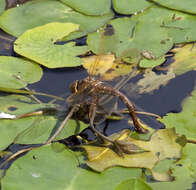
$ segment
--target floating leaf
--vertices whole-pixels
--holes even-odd
[[[131,179],[124,181],[115,188],[115,190],[139,190],[137,189],[142,190],[153,190],[150,186],[146,184],[143,180],[139,179]]]
[[[166,60],[164,59],[166,58],[162,57],[161,58],[153,60],[152,58],[152,60],[144,59],[140,61],[139,66],[142,68],[152,68],[157,66],[161,64]]]
[[[34,83],[40,80],[42,76],[43,73],[41,67],[34,63],[30,61],[20,58],[4,56],[0,56],[0,76],[1,74],[0,81],[0,87],[6,88],[10,88],[17,89],[25,87],[28,83]]]
[[[133,14],[141,11],[145,11],[144,10],[152,5],[151,3],[145,0],[140,0],[139,2],[136,0],[123,0],[125,1],[117,0],[113,0],[113,5],[116,12],[123,14]]]
[[[70,42],[63,45],[54,44],[59,40],[71,33],[77,30],[79,26],[75,24],[69,23],[50,23],[43,26],[37,27],[26,32],[20,37],[16,40],[14,48],[16,52],[45,66],[51,68],[68,67],[79,66],[81,63],[81,59],[75,56],[82,54],[87,50],[86,46],[75,46],[75,42]]]
[[[164,182],[148,183],[152,188],[157,190],[174,189],[183,190],[188,189],[192,189],[192,183],[196,181],[196,167],[195,160],[196,156],[195,145],[193,144],[187,144],[184,148],[181,160],[177,161],[176,163],[172,165],[171,170],[171,175],[173,176],[174,180],[171,182]]]
[[[74,11],[74,10],[62,3],[57,0],[37,0],[35,1],[31,1],[26,3],[21,6],[6,10],[0,17],[0,26],[3,30],[12,35],[18,37],[27,30],[39,26],[52,22],[65,22],[63,23],[70,22],[75,23],[80,25],[80,30],[73,33],[69,36],[69,40],[77,38],[87,34],[87,33],[92,32],[104,25],[107,21],[113,17],[113,13],[111,12],[105,15],[101,16],[90,16],[84,15]],[[17,23],[15,22],[17,17]]]
[[[15,95],[12,95],[8,96],[1,96],[0,99],[0,111],[9,114],[16,115],[34,111],[37,109],[43,108],[48,106],[45,104],[36,104],[32,102],[32,100],[24,96]],[[0,122],[0,140],[1,138],[0,146],[0,150],[4,149],[10,144],[14,141],[15,137],[24,130],[28,128],[37,118],[35,117],[31,117],[22,119],[15,120],[11,120],[1,119]]]
[[[195,31],[196,25],[196,19],[195,15],[187,14],[180,12],[172,10],[166,9],[162,7],[161,7],[154,6],[149,9],[145,10],[143,14],[136,16],[142,22],[146,25],[153,27],[153,25],[156,25],[167,30],[168,36],[172,38],[174,43],[180,43],[191,42],[196,40],[196,29]],[[160,40],[161,46],[166,43],[167,45],[167,39],[163,39],[161,42]],[[151,35],[153,35],[153,31],[152,33],[151,31]],[[155,33],[154,35],[156,35],[159,33]],[[156,16],[156,20],[154,19]],[[153,24],[152,26],[151,24],[152,22]],[[145,31],[147,30],[142,30]]]
[[[195,115],[196,111],[196,89],[192,92],[192,96],[188,97],[183,103],[182,107],[182,111],[179,113],[170,113],[165,116],[161,119],[159,120],[162,122],[166,125],[167,128],[171,128],[175,127],[177,132],[177,133],[185,135],[188,139],[196,139],[196,126],[195,128],[196,123],[196,119]]]
[[[111,68],[114,63],[113,63],[115,59],[114,55],[112,54],[107,54],[109,55],[95,56],[87,56],[89,57],[82,58],[83,63],[83,67],[87,70],[90,75],[92,74],[93,75],[101,75],[103,74]]]
[[[150,140],[146,141],[136,140],[130,137],[126,139],[126,144],[132,143],[144,150],[144,152],[135,153],[131,154],[124,154],[124,157],[121,157],[109,148],[105,147],[100,147],[87,145],[83,146],[86,151],[88,155],[88,160],[86,164],[94,170],[101,172],[108,168],[113,166],[136,167],[147,168],[151,170],[159,161],[170,158],[171,159],[176,159],[181,157],[181,151],[182,147],[175,142],[178,137],[174,129],[165,129],[157,131],[152,135]]]
[[[173,70],[176,75],[180,75],[187,72],[192,70],[196,70],[196,49],[194,45],[195,44],[188,44],[183,47],[179,48],[178,47],[172,50],[173,53],[175,53],[174,57],[174,61],[170,66]]]
[[[78,159],[77,159],[75,154],[69,150],[65,150],[57,153],[53,151],[52,147],[49,145],[33,150],[24,156],[15,161],[6,173],[6,176],[1,180],[2,189],[6,189],[8,190],[13,188],[13,185],[17,189],[34,189],[41,190],[45,189],[52,190],[56,189],[63,190],[73,189],[74,190],[85,190],[90,188],[92,190],[108,190],[115,189],[115,187],[123,181],[132,178],[140,178],[141,174],[141,170],[139,169],[122,168],[118,167],[112,168],[100,174],[79,167]]]
[[[77,0],[62,0],[60,1],[71,7],[75,10],[82,13],[86,15],[101,15],[106,14],[110,12],[111,2],[110,0],[98,0],[100,1],[94,0],[89,0],[81,1],[81,2]]]
[[[5,7],[6,3],[5,5],[5,0],[0,0],[0,14],[4,11]]]
[[[182,0],[171,0],[173,1],[167,0],[152,0],[155,2],[166,7],[171,8],[169,9],[174,9],[179,10],[183,12],[187,12],[189,13],[196,14],[196,1],[194,0],[188,0],[190,1]]]
[[[173,166],[174,162],[174,160],[170,159],[166,159],[164,160],[163,160],[158,163],[157,162],[157,166],[156,164],[155,167],[151,170],[153,178],[157,180],[158,181],[165,181],[163,182],[169,181],[173,181],[173,177],[171,176],[171,172],[170,168]]]
[[[121,18],[115,19],[109,22],[105,29],[98,32],[89,34],[87,41],[89,48],[96,53],[100,53],[99,50],[101,50],[101,53],[114,53],[118,57],[128,50],[131,49],[137,49],[141,53],[145,51],[151,52],[155,58],[159,57],[165,54],[172,47],[173,43],[171,39],[168,35],[167,28],[160,27],[160,23],[157,21],[156,23],[154,20],[147,23],[144,19],[140,19],[139,14],[138,17],[125,18]],[[107,30],[108,26],[110,31],[110,35],[107,35]],[[142,34],[145,30],[145,35]],[[102,46],[99,44],[103,44]],[[104,33],[104,38],[103,36]]]
[[[38,144],[45,143],[48,139],[54,130],[54,127],[59,126],[61,122],[59,120],[57,123],[57,119],[54,117],[48,117],[44,116],[46,117],[41,117],[34,121],[34,123],[17,135],[17,136],[14,141],[14,143],[21,144]],[[81,122],[78,122],[74,120],[68,120],[62,131],[59,133],[55,139],[55,140],[59,140],[67,138],[73,135],[77,135],[78,134],[87,127],[87,125]]]
[[[7,114],[11,114],[11,116],[17,116],[22,114],[34,112],[37,110],[43,110],[44,113],[44,107],[46,113],[42,115],[33,116],[20,119],[13,118],[7,119],[0,119],[0,137],[2,140],[0,144],[0,150],[6,147],[13,142],[20,144],[38,144],[45,143],[52,133],[57,130],[61,123],[63,118],[58,118],[54,110],[55,105],[49,104],[36,104],[32,102],[29,98],[23,96],[15,95],[5,96],[0,97],[0,109],[1,113]],[[67,138],[67,137],[78,134],[88,126],[83,123],[72,120],[68,120],[62,131],[58,135],[55,139],[56,140]],[[66,113],[64,113],[64,117],[66,117]]]
[[[132,73],[130,72],[134,70],[133,69],[135,66],[135,64],[118,63],[114,63],[112,67],[105,73],[101,76],[102,81],[103,80],[108,80],[106,81],[112,80],[120,76],[122,76]]]

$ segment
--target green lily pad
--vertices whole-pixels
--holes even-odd
[[[0,14],[4,11],[5,7],[6,3],[5,5],[5,0],[0,0]]]
[[[152,60],[146,59],[141,60],[139,64],[140,67],[143,68],[152,68],[162,64],[165,60],[164,56],[163,58],[162,56],[161,58],[153,60],[152,58]]]
[[[79,26],[75,24],[69,23],[50,23],[43,26],[37,27],[33,29],[27,31],[15,41],[14,49],[17,53],[37,62],[49,68],[69,67],[78,66],[81,64],[81,59],[77,56],[87,51],[86,46],[75,46],[75,42],[70,42],[63,45],[55,44],[58,40],[61,40],[65,36],[66,36],[72,32],[78,30]]]
[[[37,0],[28,2],[21,6],[6,10],[0,17],[0,26],[3,30],[12,35],[18,37],[27,30],[39,26],[52,22],[61,22],[65,23],[68,22],[75,23],[80,25],[80,30],[75,32],[68,37],[67,36],[67,40],[74,39],[80,37],[96,30],[106,23],[110,19],[114,16],[112,12],[102,16],[90,16],[84,15],[75,11],[69,7],[62,3],[57,0]],[[17,23],[15,22],[17,17]]]
[[[148,183],[152,188],[157,190],[174,189],[183,190],[188,189],[192,189],[192,183],[196,181],[196,167],[195,160],[196,156],[195,145],[191,144],[187,144],[184,148],[183,150],[183,154],[181,160],[178,161],[174,164],[172,166],[170,172],[171,170],[171,175],[173,176],[174,180],[171,182],[158,182]]]
[[[89,47],[93,52],[98,53],[115,53],[117,57],[121,56],[130,49],[138,49],[140,53],[146,51],[151,52],[154,57],[157,58],[164,55],[172,47],[173,43],[169,36],[168,37],[167,29],[160,27],[159,23],[154,21],[147,23],[140,19],[139,14],[138,17],[133,16],[130,18],[121,18],[115,19],[111,21],[106,25],[105,29],[98,32],[89,34],[87,41]],[[109,32],[105,31],[109,29]],[[145,30],[145,35],[143,34]]]
[[[196,19],[195,15],[187,14],[185,14],[185,13],[167,9],[160,7],[154,6],[144,11],[144,13],[137,16],[139,20],[143,22],[147,25],[151,25],[151,23],[156,23],[159,27],[167,29],[168,35],[172,38],[174,43],[180,43],[191,42],[196,40],[196,29],[195,31],[196,25]],[[160,43],[166,43],[164,40]],[[158,33],[154,34],[157,35]],[[153,19],[156,18],[156,20]]]
[[[182,147],[176,142],[177,136],[174,129],[165,129],[154,132],[149,141],[136,140],[130,137],[126,138],[126,144],[123,145],[128,147],[130,143],[135,145],[144,151],[138,153],[138,152],[130,154],[123,154],[123,157],[121,157],[116,153],[107,147],[100,147],[88,145],[84,145],[83,147],[86,151],[88,155],[87,165],[94,170],[100,172],[104,171],[104,170],[113,166],[134,167],[148,168],[148,169],[152,170],[153,168],[159,161],[167,159],[176,159],[181,157],[181,151]]]
[[[115,188],[115,190],[153,190],[150,186],[146,184],[143,180],[139,179],[130,179],[125,181],[124,181]]]
[[[87,0],[83,1],[73,0],[62,0],[60,1],[71,7],[75,10],[82,13],[86,15],[102,15],[106,14],[110,12],[111,2],[110,0],[98,0],[100,1],[94,0]]]
[[[18,95],[11,95],[9,96],[1,96],[0,99],[0,111],[1,113],[5,113],[13,115],[17,115],[26,113],[34,111],[37,109],[43,108],[48,106],[44,104],[37,104],[33,103],[31,99],[27,97]],[[0,145],[0,150],[4,149],[10,144],[14,141],[15,137],[24,130],[28,128],[37,118],[35,117],[30,117],[28,118],[21,119],[17,120],[1,119],[0,120],[0,136],[1,140]]]
[[[51,116],[47,115],[36,116],[28,117],[20,119],[0,119],[0,137],[2,140],[0,144],[0,150],[2,150],[6,147],[13,142],[20,144],[36,144],[45,143],[50,136],[54,131],[56,129],[60,126],[62,120],[58,120],[55,114],[53,116],[51,113]],[[0,112],[5,114],[18,115],[29,113],[45,108],[46,109],[50,108],[55,107],[55,105],[49,104],[36,104],[30,99],[24,96],[14,95],[9,96],[4,96],[0,97]],[[64,128],[60,133],[55,139],[56,140],[62,139],[79,133],[88,126],[81,122],[77,122],[73,120],[68,120]],[[66,113],[65,116],[66,118]]]
[[[194,45],[195,44],[188,44],[180,48],[176,48],[171,51],[176,54],[174,56],[174,61],[170,66],[173,70],[176,75],[180,75],[187,72],[192,70],[196,70],[196,49]]]
[[[190,1],[182,0],[171,0],[173,1],[169,0],[152,0],[155,2],[159,4],[169,8],[172,9],[180,10],[180,11],[189,13],[196,14],[196,1],[194,0],[188,0]]]
[[[195,115],[196,111],[196,89],[192,92],[192,96],[188,97],[183,103],[182,107],[182,111],[179,113],[170,113],[165,116],[161,119],[159,120],[162,122],[166,125],[167,128],[171,128],[175,127],[177,133],[184,135],[189,139],[196,139],[196,126],[195,128],[196,123],[196,119]]]
[[[70,189],[75,190],[85,190],[90,188],[92,190],[108,190],[115,189],[115,187],[123,181],[132,178],[140,178],[141,174],[141,169],[130,169],[117,167],[109,169],[101,174],[90,171],[79,167],[78,159],[77,159],[75,154],[69,150],[65,150],[57,153],[53,151],[52,147],[48,145],[31,151],[29,153],[15,161],[6,173],[6,175],[1,181],[2,189],[10,190],[14,188],[17,189],[34,189],[41,190],[45,189],[52,190],[56,189],[61,190],[66,190]]]
[[[42,117],[44,116],[41,117],[36,119],[28,128],[24,130],[15,137],[14,143],[21,144],[41,144],[46,142],[52,133],[54,129],[54,127],[59,127],[59,126],[61,122],[57,122],[57,119],[54,117]],[[68,120],[62,131],[59,133],[55,139],[55,140],[59,140],[67,138],[73,135],[77,135],[78,134],[87,127],[89,127],[87,125],[81,122],[78,123],[77,121],[73,120]]]
[[[43,74],[42,70],[40,66],[30,61],[20,58],[4,56],[0,56],[0,76],[1,74],[0,81],[0,87],[6,88],[10,88],[17,89],[25,87],[28,83],[34,83],[40,80]]]
[[[152,5],[151,3],[145,0],[139,0],[141,1],[133,0],[122,0],[124,1],[118,0],[113,0],[113,5],[116,12],[123,14],[133,14],[138,12],[143,11]]]

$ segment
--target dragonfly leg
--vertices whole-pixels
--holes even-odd
[[[123,151],[117,141],[113,140],[110,138],[104,135],[94,127],[94,120],[96,113],[96,108],[97,98],[99,97],[95,96],[94,95],[93,100],[90,106],[89,113],[90,122],[90,126],[93,131],[94,132],[104,140],[109,142],[113,144],[117,150],[119,152],[117,152],[119,155],[120,156],[124,157],[123,156]]]
[[[135,112],[133,104],[131,102],[125,95],[118,91],[118,96],[121,100],[127,107],[132,118],[135,128],[136,131],[140,133],[147,133],[148,131],[147,129],[143,128],[139,121],[138,120],[137,115],[136,117],[136,112]]]
[[[139,122],[134,109],[133,105],[129,99],[122,93],[118,90],[108,86],[107,87],[102,85],[100,85],[96,87],[97,89],[98,90],[102,92],[104,94],[112,95],[117,97],[121,99],[121,101],[125,104],[129,111],[130,115],[132,118],[134,125],[136,131],[140,133],[147,133],[148,131],[148,130],[143,128],[141,124]]]
[[[65,118],[57,130],[45,143],[46,144],[47,144],[51,143],[62,130],[66,124],[68,120],[72,117],[73,113],[78,109],[78,107],[76,104],[71,110],[67,116]]]

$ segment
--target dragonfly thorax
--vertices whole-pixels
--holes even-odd
[[[76,80],[73,84],[70,85],[70,89],[72,93],[79,93],[85,90],[85,89],[89,89],[90,90],[96,87],[97,85],[102,84],[102,82],[93,78],[89,77],[86,78],[80,81]]]

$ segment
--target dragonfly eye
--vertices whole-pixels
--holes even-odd
[[[77,79],[75,82],[70,85],[70,87],[69,87],[71,92],[73,93],[77,93],[78,89],[78,85],[79,81]]]

